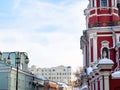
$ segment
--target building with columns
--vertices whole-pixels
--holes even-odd
[[[83,34],[80,39],[80,45],[83,52],[83,61],[84,71],[82,74],[82,81],[81,90],[120,90],[120,0],[89,0],[89,2],[88,6],[84,11],[84,13],[86,17],[86,30],[83,31]]]

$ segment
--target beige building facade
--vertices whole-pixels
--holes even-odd
[[[69,84],[73,81],[74,81],[74,73],[71,66],[65,66],[61,65],[56,67],[46,68],[38,68],[34,65],[30,67],[29,70],[34,74],[39,76],[43,76],[49,80],[57,82],[63,82]]]

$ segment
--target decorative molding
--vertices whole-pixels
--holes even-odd
[[[89,28],[96,27],[102,27],[115,26],[119,26],[120,24],[120,20],[116,21],[108,22],[96,22],[89,24],[88,25]],[[102,16],[103,16],[103,15],[102,14]]]

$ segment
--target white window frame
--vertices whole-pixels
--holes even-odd
[[[107,7],[108,5],[108,0],[106,0],[106,6],[103,4],[102,6],[102,0],[100,0],[100,6],[103,7]]]
[[[96,2],[98,1],[94,0],[94,5],[96,8],[97,4]]]
[[[117,0],[114,0],[114,6],[117,7]]]
[[[102,57],[102,52],[103,48],[108,48],[109,50],[109,41],[102,41],[101,44],[102,44],[101,51],[101,59]],[[108,52],[108,58],[110,58],[110,52]]]

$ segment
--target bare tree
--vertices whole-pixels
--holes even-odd
[[[81,78],[83,71],[83,67],[79,67],[74,74],[75,74],[76,79],[75,84],[75,86],[80,86],[82,82],[81,83]]]

